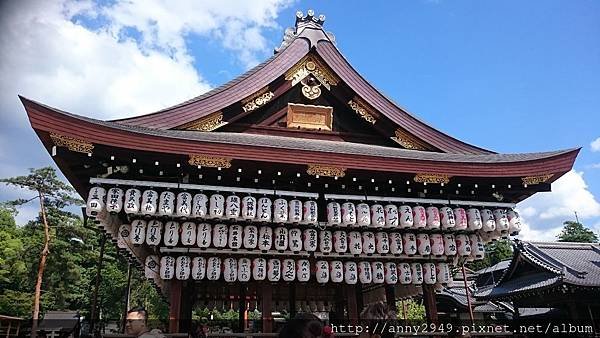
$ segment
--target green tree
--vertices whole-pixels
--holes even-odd
[[[422,302],[418,302],[412,299],[401,301],[397,301],[396,306],[398,315],[398,319],[403,319],[410,320],[421,321],[425,319],[425,307]]]
[[[46,167],[38,169],[30,169],[29,175],[0,179],[0,182],[34,192],[37,195],[27,201],[22,199],[11,202],[15,205],[21,205],[29,202],[37,198],[39,203],[41,217],[44,229],[44,244],[40,254],[38,269],[35,287],[33,311],[33,316],[32,337],[35,337],[37,329],[37,322],[39,319],[41,292],[43,277],[47,259],[50,252],[50,228],[47,216],[47,207],[50,206],[60,209],[77,201],[72,195],[74,189],[69,185],[59,180],[54,169],[50,167]]]
[[[492,242],[485,245],[485,254],[482,260],[472,262],[467,264],[467,267],[475,271],[488,267],[492,266],[502,261],[512,258],[513,254],[512,246],[512,242],[507,239],[502,239],[497,241]]]
[[[575,221],[567,221],[563,222],[564,227],[561,232],[557,237],[559,242],[576,242],[595,243],[599,242],[598,235],[591,230],[580,223]]]

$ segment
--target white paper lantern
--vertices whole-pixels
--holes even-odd
[[[398,272],[396,263],[392,262],[387,262],[384,264],[385,274],[385,283],[388,284],[396,284],[398,281]]]
[[[155,246],[159,245],[161,241],[162,224],[163,223],[157,220],[150,220],[147,225],[146,234],[146,242],[148,245]]]
[[[339,203],[332,201],[327,204],[327,224],[330,226],[335,226],[341,224],[341,207]]]
[[[221,271],[221,259],[218,257],[211,257],[207,259],[206,271],[207,279],[210,280],[218,280],[220,279]]]
[[[262,251],[267,251],[271,249],[273,240],[273,229],[267,226],[262,226],[259,230],[258,248]]]
[[[220,218],[224,217],[225,211],[225,199],[223,195],[219,194],[214,194],[210,196],[209,203],[209,216],[212,218]]]
[[[287,282],[291,282],[295,280],[296,278],[296,272],[295,261],[292,259],[284,259],[283,262],[282,270],[283,280]]]
[[[240,258],[238,262],[238,271],[237,273],[238,281],[243,282],[248,282],[250,279],[252,273],[251,268],[251,260],[248,258]]]
[[[342,225],[347,226],[355,226],[356,224],[357,216],[356,212],[356,208],[354,204],[350,202],[346,202],[341,205],[341,213]]]
[[[206,248],[210,247],[212,240],[212,227],[210,224],[206,223],[202,223],[198,225],[197,236],[197,246],[201,248]]]
[[[340,261],[331,261],[330,266],[330,278],[331,282],[335,283],[339,283],[343,282],[344,278],[344,266],[342,262]]]
[[[124,249],[128,248],[130,243],[131,225],[127,224],[122,224],[119,228],[117,238],[117,244],[118,248],[123,249]]]
[[[355,223],[359,226],[370,226],[371,222],[371,218],[370,209],[369,205],[365,203],[361,203],[356,206],[357,218],[357,223]]]
[[[347,246],[348,242],[347,235],[345,231],[335,231],[333,234],[333,246],[336,253],[345,253],[347,250]]]
[[[267,262],[265,258],[258,257],[260,258],[254,258],[252,262],[252,279],[257,281],[261,281],[266,279],[267,273]]]
[[[286,223],[288,220],[288,201],[282,198],[279,198],[274,201],[274,209],[273,222],[276,223]]]
[[[376,249],[376,245],[375,234],[372,232],[363,232],[362,234],[362,238],[363,242],[362,245],[363,253],[366,254],[371,254],[375,253]]]
[[[323,284],[328,282],[329,280],[329,264],[327,261],[321,260],[316,262],[316,279],[318,283]]]
[[[258,201],[257,220],[261,222],[271,222],[272,218],[272,200],[266,197],[262,197],[258,199]]]
[[[192,259],[191,277],[195,280],[202,280],[205,278],[206,274],[206,259],[203,257],[196,257]]]
[[[142,197],[141,213],[144,215],[154,215],[157,211],[158,200],[159,196],[157,192],[153,190],[147,190],[143,192]]]
[[[191,265],[191,261],[190,257],[186,256],[179,256],[176,260],[176,279],[181,280],[185,280],[189,279],[190,275]]]
[[[317,250],[318,248],[318,241],[317,230],[315,229],[309,228],[311,229],[305,229],[303,232],[303,244],[304,250],[308,251],[309,252],[313,252]]]
[[[442,284],[445,285],[451,282],[452,278],[452,277],[449,265],[446,263],[441,262],[436,264],[437,278],[437,282]]]
[[[412,284],[412,269],[410,264],[408,263],[399,263],[398,266],[399,282],[404,285]]]
[[[416,206],[412,208],[413,216],[413,227],[418,228],[426,228],[427,226],[427,214],[426,209],[422,206]]]
[[[296,199],[294,199],[289,201],[288,206],[288,222],[291,223],[301,223],[303,219],[303,204],[300,200]]]
[[[289,239],[288,229],[283,227],[276,227],[274,233],[274,244],[275,250],[282,251],[284,251],[288,249],[288,237]]]
[[[181,243],[184,245],[188,246],[195,245],[197,236],[197,227],[195,223],[193,222],[184,222],[181,226]]]
[[[380,204],[373,204],[370,209],[371,215],[371,225],[372,227],[381,228],[385,226],[385,214],[384,207]]]
[[[200,193],[199,194],[195,194],[192,203],[192,212],[191,216],[197,218],[206,218],[208,214],[208,209],[207,205],[208,203],[208,199],[207,195]]]
[[[89,216],[93,217],[95,216],[104,209],[105,204],[104,202],[106,194],[106,190],[104,188],[96,186],[98,187],[92,187],[89,192],[87,201],[86,206],[86,212]]]
[[[457,254],[457,248],[456,241],[454,235],[450,234],[445,234],[443,235],[444,243],[444,254],[447,256],[453,256]]]
[[[388,227],[393,228],[398,227],[399,221],[398,210],[397,206],[396,206],[392,204],[389,204],[384,207],[385,219],[385,226]]]
[[[394,232],[389,234],[390,240],[390,253],[395,254],[393,255],[398,255],[402,254],[403,251],[402,236],[400,233]]]
[[[494,218],[496,222],[496,230],[500,232],[503,236],[508,234],[510,226],[507,215],[507,213],[506,209],[495,209],[493,212]]]
[[[243,230],[242,226],[238,225],[230,225],[229,227],[228,242],[228,247],[231,249],[240,249],[242,245],[243,241]]]
[[[240,217],[241,207],[241,201],[239,196],[235,195],[231,195],[226,198],[225,209],[225,218],[230,219],[237,219]]]
[[[131,225],[131,227],[130,242],[134,245],[139,245],[143,244],[146,238],[146,228],[147,226],[146,221],[142,220],[134,220]]]
[[[442,229],[447,229],[454,228],[456,224],[456,222],[453,209],[449,207],[442,207],[440,210],[440,220]]]
[[[418,249],[416,239],[416,235],[413,233],[404,233],[403,236],[403,249],[405,254],[411,256],[411,255],[415,255],[418,251]]]
[[[417,234],[417,250],[419,255],[421,255],[426,256],[431,254],[431,246],[430,239],[428,234],[420,233],[421,234]]]
[[[165,191],[160,194],[159,201],[158,214],[161,216],[169,216],[173,215],[175,203],[175,194],[169,191]]]
[[[122,210],[123,206],[123,198],[124,194],[123,190],[119,188],[114,187],[110,189],[109,188],[106,199],[107,200],[106,205],[106,210],[113,214],[118,213]]]
[[[252,225],[244,226],[244,230],[243,245],[245,249],[254,249],[257,247],[258,243],[258,237],[259,235],[257,227]]]
[[[372,272],[371,263],[367,261],[362,261],[358,263],[358,276],[360,283],[365,284],[370,284],[372,281]]]
[[[435,263],[428,262],[422,264],[423,274],[424,283],[430,285],[436,284],[437,279],[437,275]]]
[[[412,284],[418,285],[423,284],[423,272],[422,265],[419,263],[412,263],[411,266]]]
[[[358,279],[358,270],[356,262],[352,262],[348,261],[344,263],[344,282],[347,284],[352,285],[357,283]]]
[[[471,252],[471,248],[470,241],[468,236],[464,234],[460,234],[456,235],[456,243],[457,247],[458,255],[465,257],[470,256]]]
[[[434,206],[430,206],[426,208],[427,218],[427,228],[430,229],[439,229],[441,224],[440,219],[440,213],[438,208]]]
[[[294,252],[298,252],[302,250],[302,234],[301,230],[296,228],[293,228],[289,230],[289,250],[290,250]]]
[[[225,248],[228,244],[228,226],[224,224],[216,224],[213,228],[213,234],[212,238],[214,247],[219,248]]]
[[[431,254],[435,256],[440,256],[444,255],[445,251],[444,244],[443,235],[438,233],[435,233],[430,235]]]
[[[521,228],[521,222],[519,214],[516,211],[512,210],[508,210],[507,215],[507,217],[509,221],[509,233],[512,235],[516,235],[520,232]]]
[[[467,214],[464,208],[456,208],[452,211],[454,212],[455,223],[454,230],[466,230],[468,226]]]
[[[480,235],[476,234],[471,234],[469,237],[470,242],[471,246],[471,257],[476,260],[480,260],[484,258],[485,251],[484,244],[484,243]]]
[[[267,271],[267,276],[268,280],[272,282],[276,282],[280,280],[281,278],[281,263],[279,259],[270,259],[268,260]]]
[[[306,224],[317,224],[318,220],[318,209],[316,201],[312,200],[309,200],[304,202],[304,216],[303,216],[305,225]]]
[[[179,233],[180,227],[178,222],[170,221],[165,224],[165,227],[163,241],[164,245],[168,247],[173,247],[177,245],[179,241]]]
[[[348,233],[348,240],[349,250],[351,254],[356,255],[360,255],[362,252],[362,237],[361,233],[356,231],[353,231]]]
[[[193,202],[191,194],[187,192],[181,192],[177,194],[176,203],[176,216],[184,218],[190,217],[192,212],[192,202]]]
[[[225,258],[223,261],[223,277],[226,283],[227,282],[233,282],[237,281],[237,275],[238,271],[237,260],[234,258],[228,257],[230,258]]]
[[[372,282],[375,284],[381,284],[385,282],[385,269],[384,264],[383,262],[375,261],[376,262],[371,262],[372,278]]]
[[[468,229],[472,231],[478,230],[482,228],[482,220],[481,215],[478,209],[474,208],[469,208],[467,211],[468,225]]]
[[[144,269],[144,273],[146,278],[149,279],[155,279],[159,277],[160,277],[160,261],[157,255],[148,255],[145,260]]]
[[[319,250],[323,253],[330,253],[332,250],[333,244],[332,235],[331,231],[326,230],[322,230],[319,234]]]
[[[124,209],[127,214],[136,214],[140,212],[141,195],[142,195],[140,190],[139,189],[131,188],[132,189],[128,189],[125,193],[125,196]]]
[[[160,260],[160,275],[161,279],[166,280],[168,280],[173,279],[175,272],[175,258],[170,256],[163,256]]]
[[[414,221],[412,209],[410,206],[406,205],[402,205],[399,209],[400,217],[400,227],[403,228],[409,228],[413,226],[414,225]]]
[[[486,232],[491,232],[495,231],[496,227],[496,224],[493,213],[490,209],[483,209],[482,211],[481,209],[482,225],[482,229]]]
[[[300,259],[296,261],[297,280],[300,282],[308,282],[310,278],[310,264],[308,260],[306,259]]]
[[[377,232],[376,235],[376,249],[377,253],[381,254],[385,254],[389,253],[389,237],[387,233],[385,232]]]
[[[256,218],[257,212],[257,199],[252,196],[246,196],[242,198],[242,204],[241,213],[242,219],[247,220],[253,220]]]

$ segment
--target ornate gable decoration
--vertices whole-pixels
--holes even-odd
[[[231,158],[212,156],[202,155],[192,154],[194,155],[189,155],[189,159],[188,163],[191,165],[218,168],[231,168]]]
[[[344,177],[346,168],[320,164],[308,164],[307,174],[315,176],[338,177]]]
[[[544,183],[554,176],[554,174],[546,174],[544,175],[530,176],[526,177],[522,177],[522,180],[523,184],[528,185],[532,185]]]
[[[84,140],[68,136],[58,134],[54,133],[50,133],[50,137],[55,145],[59,147],[65,147],[71,151],[83,153],[92,153],[94,146],[93,144]]]
[[[373,109],[365,102],[361,99],[356,96],[348,102],[349,107],[357,114],[363,119],[369,123],[374,124],[377,122],[373,114]]]
[[[424,147],[420,141],[415,137],[411,134],[400,128],[395,130],[395,137],[392,137],[392,139],[403,147],[407,149],[416,150],[429,150],[428,148]]]
[[[438,184],[442,183],[446,184],[449,183],[451,176],[450,176],[446,174],[437,174],[423,173],[419,173],[414,176],[414,181],[420,183],[427,183]]]
[[[312,55],[307,55],[302,59],[285,74],[285,80],[291,80],[293,86],[300,82],[309,75],[313,75],[324,87],[330,90],[331,86],[334,86],[338,84],[340,80],[331,70],[315,57]]]
[[[277,53],[282,51],[290,45],[292,41],[299,37],[305,38],[309,43],[311,47],[316,45],[321,40],[329,41],[335,44],[335,36],[330,32],[323,31],[323,26],[325,19],[325,15],[320,15],[316,18],[313,10],[308,10],[306,17],[301,11],[296,12],[296,18],[295,27],[286,28],[280,47],[275,48],[274,52]]]
[[[190,130],[201,131],[205,132],[212,131],[228,123],[223,121],[223,116],[222,112],[218,111],[209,115],[183,125],[176,129]]]
[[[260,90],[247,98],[241,101],[244,112],[249,112],[255,110],[269,102],[274,97],[274,93],[270,91],[268,87],[265,87]]]

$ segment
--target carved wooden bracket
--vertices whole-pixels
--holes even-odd
[[[373,114],[373,110],[361,99],[357,97],[354,97],[353,99],[348,102],[349,107],[353,110],[363,119],[369,123],[374,124],[376,123],[376,120]]]
[[[209,115],[178,127],[178,129],[188,130],[205,131],[205,132],[212,131],[228,123],[223,121],[223,116],[222,112],[218,111]]]
[[[444,174],[419,173],[414,176],[414,181],[420,183],[427,183],[438,184],[442,183],[446,184],[449,183],[451,176]]]
[[[524,184],[529,185],[533,185],[547,182],[548,180],[554,176],[554,174],[543,174],[545,175],[540,175],[523,177],[521,178],[523,183]]]
[[[198,166],[210,167],[231,168],[231,158],[213,156],[201,155],[193,154],[195,155],[189,155],[189,159],[188,163],[191,165]]]
[[[307,173],[310,175],[317,176],[317,175],[321,176],[334,177],[344,177],[346,168],[326,165],[320,164],[309,164],[308,166]]]
[[[55,145],[59,147],[65,147],[71,151],[83,153],[92,153],[94,146],[93,144],[84,140],[68,136],[58,134],[54,133],[50,133],[50,137]]]

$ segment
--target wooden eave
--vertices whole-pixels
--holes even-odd
[[[544,153],[522,154],[491,154],[473,155],[427,152],[341,142],[258,135],[227,133],[209,133],[169,130],[160,130],[128,126],[113,122],[101,121],[64,112],[21,97],[32,126],[37,133],[54,133],[84,140],[93,144],[136,150],[168,154],[200,154],[226,156],[233,159],[302,165],[326,162],[327,165],[379,172],[392,172],[444,174],[452,176],[477,177],[525,177],[548,174],[555,174],[545,182],[550,183],[571,169],[580,149],[573,149]]]

